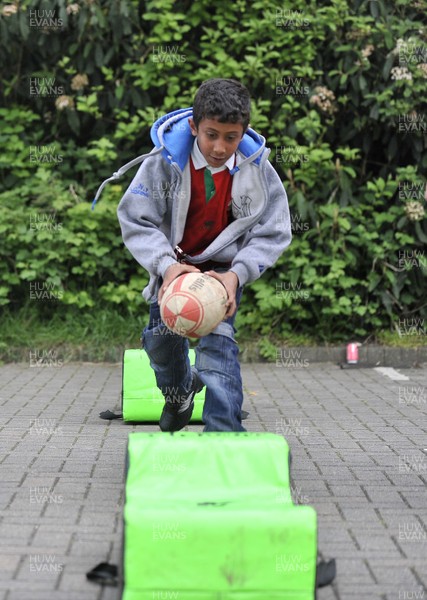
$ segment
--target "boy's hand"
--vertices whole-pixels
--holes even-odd
[[[228,296],[227,305],[227,311],[224,318],[231,317],[235,312],[237,308],[236,301],[236,291],[239,285],[239,281],[237,275],[232,271],[228,271],[223,273],[219,273],[214,271],[207,271],[206,274],[216,279],[222,283],[226,289]]]
[[[172,281],[184,273],[189,272],[199,272],[201,271],[197,268],[195,266],[181,263],[176,263],[168,267],[165,273],[165,276],[161,287],[158,293],[158,303],[160,304],[164,293]]]

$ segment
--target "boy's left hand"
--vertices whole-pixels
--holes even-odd
[[[239,283],[238,277],[233,271],[229,271],[221,273],[216,272],[211,270],[212,271],[206,271],[206,274],[216,279],[222,283],[226,289],[228,295],[228,299],[226,304],[227,308],[227,311],[224,318],[228,318],[232,316],[235,312],[237,308],[236,301],[236,293]]]

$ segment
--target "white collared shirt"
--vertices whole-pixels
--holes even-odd
[[[210,170],[212,174],[222,171],[227,168],[231,171],[234,167],[235,159],[235,153],[221,166],[216,168],[209,165],[201,152],[196,138],[194,142],[193,147],[191,153],[191,157],[193,161],[194,166],[196,170],[206,167]]]

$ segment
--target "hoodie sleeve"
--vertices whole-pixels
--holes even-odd
[[[148,158],[143,162],[131,184],[120,202],[117,210],[118,218],[121,227],[123,240],[125,245],[137,262],[153,276],[163,276],[168,267],[176,262],[176,257],[173,249],[169,241],[170,231],[170,212],[168,208],[172,191],[170,168],[158,154]]]
[[[271,164],[267,161],[265,170],[267,189],[269,196],[265,210],[260,219],[247,234],[244,246],[235,256],[232,262],[231,271],[235,272],[238,277],[240,286],[252,282],[259,278],[263,272],[274,264],[291,242],[292,237],[290,216],[286,191],[277,173]]]

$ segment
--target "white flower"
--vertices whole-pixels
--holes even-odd
[[[89,84],[88,76],[85,74],[77,74],[72,78],[71,85],[71,89],[75,90],[79,90],[82,89]]]
[[[421,63],[417,65],[417,68],[420,69],[424,78],[427,78],[427,63]]]
[[[362,49],[362,57],[365,58],[369,57],[372,53],[375,48],[374,47],[372,44],[368,44],[365,48]]]
[[[3,7],[1,12],[3,16],[8,17],[16,13],[17,13],[18,9],[17,5],[13,4],[8,4],[10,5],[6,5]]]
[[[312,96],[309,101],[313,105],[317,106],[324,112],[331,115],[338,110],[335,105],[335,96],[333,92],[324,86],[317,86],[313,91],[317,93]]]
[[[423,205],[418,201],[408,201],[405,206],[405,211],[410,221],[418,221],[422,219],[425,215],[425,211]]]
[[[66,9],[67,14],[76,14],[79,12],[80,8],[78,4],[76,3],[71,3],[73,4],[69,4]]]
[[[408,69],[407,67],[393,67],[391,70],[391,79],[398,81],[399,80],[412,80],[412,75]]]
[[[57,110],[72,109],[74,108],[74,101],[72,97],[65,95],[61,95],[56,99],[55,104]]]

